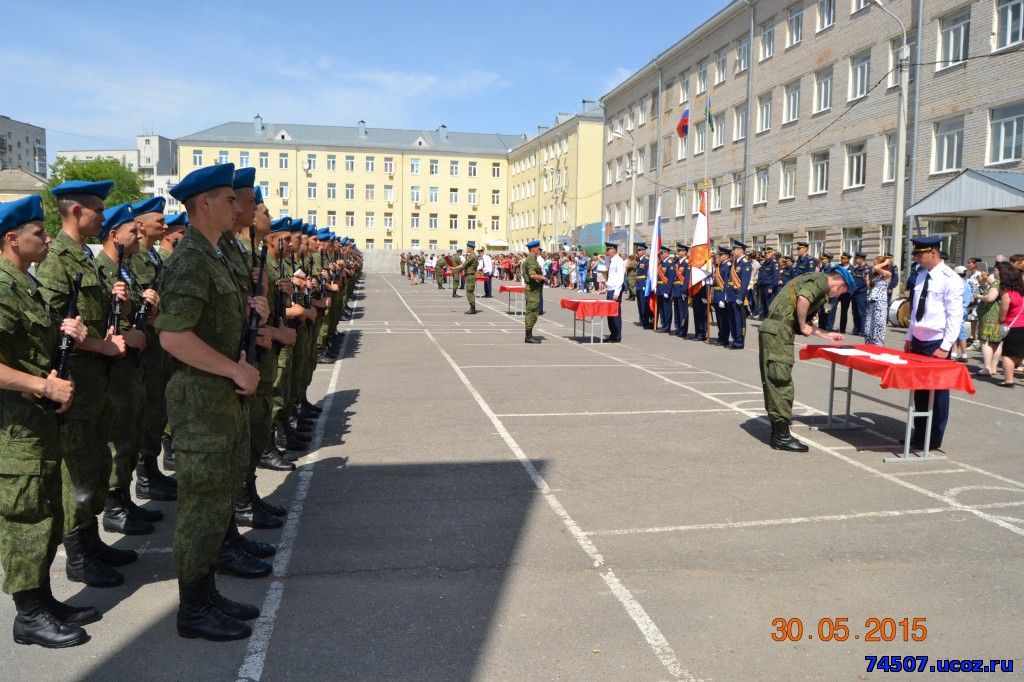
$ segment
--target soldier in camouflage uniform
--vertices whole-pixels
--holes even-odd
[[[529,254],[523,265],[523,274],[526,288],[525,295],[525,343],[536,344],[540,343],[541,339],[532,335],[533,328],[537,321],[543,285],[546,279],[537,260],[540,250],[540,240],[534,240],[527,243]]]
[[[127,301],[127,289],[125,283],[117,283],[112,288],[104,287],[91,250],[85,245],[86,239],[97,236],[103,223],[103,202],[114,183],[73,180],[51,188],[61,217],[61,230],[51,244],[48,257],[35,268],[41,294],[52,310],[66,310],[73,280],[77,274],[83,274],[77,309],[88,330],[88,337],[77,347],[72,376],[81,399],[73,403],[60,423],[60,442],[63,452],[61,471],[67,578],[96,587],[112,587],[123,583],[123,576],[113,568],[137,561],[138,553],[109,547],[100,539],[96,517],[103,511],[111,468],[111,458],[107,440],[110,413],[107,397],[107,359],[123,356],[127,349],[124,338],[106,327],[111,295]]]
[[[0,399],[0,563],[3,569],[3,591],[13,596],[17,612],[13,627],[14,641],[21,644],[36,644],[49,648],[64,648],[84,643],[89,638],[80,626],[99,620],[101,616],[94,607],[75,607],[56,601],[51,589],[49,571],[62,537],[63,524],[60,475],[61,450],[58,441],[58,415],[66,413],[74,397],[74,385],[51,370],[52,354],[63,333],[73,344],[85,341],[87,330],[80,318],[62,320],[59,332],[52,322],[66,313],[49,308],[28,268],[46,257],[51,238],[45,233],[41,198],[33,195],[0,205]],[[51,401],[56,413],[44,406],[42,399]]]
[[[458,291],[460,287],[460,279],[457,273],[462,265],[463,261],[461,255],[462,250],[458,249],[456,253],[452,256],[453,267],[450,268],[451,272],[451,277],[452,297],[458,297]]]
[[[792,369],[794,361],[794,335],[798,332],[806,336],[817,336],[834,343],[843,342],[842,334],[823,331],[810,323],[815,312],[831,298],[843,294],[854,283],[845,268],[833,273],[805,273],[794,278],[781,289],[772,302],[767,317],[759,328],[759,361],[766,410],[772,427],[770,445],[773,449],[805,453],[809,448],[790,434],[794,391]]]
[[[239,350],[244,323],[250,309],[256,310],[264,322],[268,314],[264,298],[246,297],[222,247],[222,237],[233,229],[239,212],[233,184],[234,164],[220,164],[193,171],[171,190],[172,196],[186,204],[191,226],[168,261],[160,314],[155,324],[163,347],[180,362],[166,389],[167,408],[177,456],[178,516],[174,539],[174,562],[179,584],[178,634],[218,641],[248,637],[252,630],[242,620],[258,617],[258,608],[229,601],[216,590],[214,571],[231,520],[233,504],[239,485],[239,455],[248,434],[241,403],[258,388],[260,373]]]
[[[478,314],[475,305],[475,290],[476,272],[478,268],[478,259],[476,253],[474,240],[467,242],[467,250],[465,260],[457,259],[457,265],[452,268],[453,281],[458,274],[466,278],[466,299],[470,306],[468,311],[464,314]]]
[[[165,231],[156,250],[161,261],[165,261],[170,257],[181,238],[188,223],[186,212],[174,214],[168,214],[165,219]],[[163,455],[163,467],[169,471],[175,471],[175,460],[169,425],[166,422],[166,402],[163,407],[165,424],[161,436],[161,448]],[[167,382],[174,371],[176,361],[161,348],[161,352],[164,388],[161,392],[161,396],[164,396]],[[137,485],[136,494],[140,494]],[[176,479],[175,481],[175,497],[176,495]],[[159,348],[158,339],[156,344]]]

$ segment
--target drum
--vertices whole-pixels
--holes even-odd
[[[888,321],[891,326],[905,328],[909,326],[910,316],[911,300],[904,298],[892,300],[889,308],[888,315]]]

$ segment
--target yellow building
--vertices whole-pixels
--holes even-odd
[[[601,220],[601,175],[603,135],[603,109],[586,102],[584,110],[578,114],[558,114],[553,127],[539,126],[537,135],[525,141],[509,153],[509,234],[511,248],[516,251],[525,250],[525,244],[532,239],[540,239],[545,250],[556,250],[559,244],[570,244],[575,228]]]
[[[231,122],[178,139],[178,167],[182,176],[199,167],[230,162],[239,167],[256,167],[256,184],[261,187],[272,217],[294,216],[353,238],[361,249],[448,250],[471,240],[481,243],[505,243],[508,238],[508,153],[522,138],[514,135],[450,132],[443,125],[433,131],[366,128],[364,121],[353,127],[268,123],[257,116],[252,123]]]
[[[38,194],[46,190],[46,181],[42,178],[26,171],[19,169],[0,170],[0,202],[7,202],[19,199],[32,194]]]

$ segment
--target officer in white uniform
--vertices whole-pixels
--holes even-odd
[[[606,242],[606,258],[608,271],[606,289],[606,299],[620,302],[618,315],[608,317],[609,335],[605,340],[616,344],[621,341],[621,296],[625,281],[625,275],[626,267],[625,262],[617,252],[618,243]]]

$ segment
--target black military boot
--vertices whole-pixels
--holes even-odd
[[[147,522],[154,523],[163,519],[164,515],[162,511],[155,509],[148,509],[140,506],[131,499],[130,495],[126,495],[126,501],[129,511],[129,515]]]
[[[238,526],[262,529],[272,529],[282,527],[283,521],[279,518],[269,514],[254,506],[251,499],[249,485],[244,485],[234,508],[234,519]]]
[[[282,420],[281,423],[282,427],[285,431],[286,435],[294,441],[297,441],[307,446],[313,437],[301,432],[292,424],[290,420]],[[293,449],[289,447],[288,449]]]
[[[153,533],[155,529],[152,523],[143,520],[129,513],[129,509],[126,500],[127,492],[119,490],[112,490],[108,494],[103,515],[103,527],[105,531],[130,535],[141,535]]]
[[[179,636],[186,638],[200,638],[213,641],[227,641],[248,638],[251,634],[251,627],[241,621],[226,615],[214,606],[210,592],[210,580],[205,577],[191,583],[178,582],[180,602],[176,622]]]
[[[249,493],[254,505],[264,511],[277,517],[286,517],[288,512],[286,508],[268,502],[260,497],[256,488],[255,477],[251,477],[248,483],[249,489]]]
[[[470,315],[474,315],[478,312],[475,307],[475,303],[474,303],[470,305],[470,309],[463,314]]]
[[[161,438],[163,462],[163,468],[169,471],[174,471],[176,467],[175,464],[175,453],[173,449],[171,438],[166,433]]]
[[[86,553],[107,566],[116,567],[128,565],[137,561],[139,556],[135,550],[123,550],[108,545],[100,538],[97,524],[93,524],[82,531],[84,539]]]
[[[542,340],[532,335],[532,329],[527,329],[525,337],[525,343],[532,344],[540,344]]]
[[[257,465],[259,468],[277,471],[291,471],[295,469],[295,464],[287,459],[276,447],[270,447],[263,452]]]
[[[790,423],[787,421],[772,421],[772,432],[770,440],[770,447],[774,449],[793,452],[805,452],[809,451],[809,447],[791,435],[790,430]]]
[[[320,415],[323,411],[322,407],[310,403],[304,397],[300,404],[300,413],[303,416],[311,416],[315,417]]]
[[[13,597],[17,613],[13,627],[13,638],[15,643],[26,645],[36,644],[46,648],[63,648],[76,646],[85,643],[89,638],[85,630],[76,625],[63,623],[46,607],[43,590],[37,588],[30,590],[14,593]]]
[[[67,556],[66,565],[66,574],[69,581],[81,583],[95,587],[115,587],[123,583],[124,579],[119,572],[103,563],[87,549],[87,529],[75,529],[64,535],[63,542]]]
[[[233,519],[226,534],[226,542],[235,544],[248,554],[259,559],[266,559],[276,555],[276,550],[275,546],[269,543],[263,543],[249,538],[240,534],[236,523]]]
[[[212,606],[222,614],[240,621],[251,620],[258,618],[260,614],[260,609],[254,605],[245,604],[233,601],[220,594],[216,587],[215,573],[211,571],[207,576],[209,593]]]
[[[294,451],[304,451],[308,449],[309,441],[303,441],[295,436],[301,435],[296,433],[287,426],[285,420],[278,422],[275,428],[275,446],[284,448]]]
[[[315,427],[315,420],[305,418],[301,416],[296,416],[294,427],[299,433],[306,434],[310,433]]]
[[[155,455],[140,458],[135,471],[136,475],[135,494],[140,499],[150,499],[160,501],[175,501],[177,497],[177,485],[176,480],[163,474],[160,470]]]
[[[49,577],[47,575],[41,587],[43,602],[44,607],[65,625],[81,626],[101,620],[102,616],[96,608],[91,606],[77,607],[58,601],[53,595]]]
[[[268,576],[272,571],[271,565],[251,555],[242,548],[237,541],[224,540],[216,561],[216,570],[243,578],[258,578]]]

